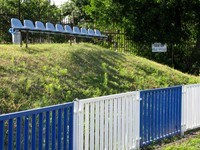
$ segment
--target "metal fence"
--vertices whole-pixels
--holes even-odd
[[[143,146],[149,144],[154,141],[180,133],[181,129],[181,104],[182,90],[182,86],[176,86],[178,87],[165,88],[161,89],[149,90],[145,90],[140,92],[141,101],[140,104],[140,138],[141,136],[140,146]]]
[[[88,99],[75,101],[76,116],[76,120],[74,124],[77,132],[75,134],[76,143],[74,143],[75,149],[80,150],[99,150],[97,149],[104,150],[102,149],[111,150],[118,150],[135,148],[139,148],[139,102],[139,92],[131,92],[129,93],[119,94]]]
[[[182,132],[186,131],[187,130],[196,128],[200,127],[200,108],[199,110],[200,102],[200,84],[194,84],[190,85],[187,85],[183,86],[183,91],[182,108]]]
[[[183,133],[187,130],[200,127],[200,84],[192,84],[194,85],[179,86],[159,89],[138,91],[112,95],[75,101],[70,103],[58,105],[8,114],[0,115],[0,150],[9,149],[52,149],[87,150],[100,149],[119,150],[138,149],[153,142],[176,134]]]
[[[73,149],[73,103],[68,103],[66,104],[58,105],[42,108],[13,113],[2,115],[0,117],[0,150],[9,149],[9,150],[16,149],[36,149],[40,150],[47,149],[45,150],[52,149],[65,149],[65,150],[69,149]]]

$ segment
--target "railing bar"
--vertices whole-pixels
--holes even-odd
[[[109,101],[107,101],[109,100],[105,101],[105,136],[104,141],[105,145],[104,149],[108,150],[106,149],[108,149],[108,139],[109,141],[108,134],[109,131],[108,128],[109,119],[108,116],[109,118],[108,114],[109,116],[108,112],[109,114],[108,109]]]
[[[21,129],[22,125],[21,127],[22,120],[21,122],[22,118],[20,117],[18,117],[17,120],[17,125],[16,138],[16,148],[17,150],[21,150]]]
[[[101,101],[100,104],[100,150],[103,150],[104,144],[104,101]]]
[[[146,131],[148,130],[147,123],[148,118],[147,111],[147,96],[148,92],[146,93],[145,93],[143,101],[144,111],[144,116],[143,114],[144,121],[143,123],[144,125],[143,129],[144,127],[143,132],[143,141],[146,142],[147,142],[147,137],[146,139],[147,135],[148,132]]]
[[[58,112],[58,150],[62,149],[61,143],[62,133],[62,109],[59,109]]]
[[[48,112],[50,111],[46,112],[46,130],[45,134],[46,132],[45,143],[45,149],[48,150],[49,150],[49,145],[50,145],[49,141],[50,131],[50,112]]]
[[[91,103],[91,104],[90,108],[91,106],[90,114],[91,112],[90,117],[90,150],[93,150],[94,148],[94,131],[95,133],[94,126],[95,121],[94,116],[95,112],[94,111],[94,103]]]
[[[95,150],[99,150],[99,109],[100,111],[99,106],[99,102],[96,102],[96,109],[95,122]]]
[[[157,102],[158,100],[157,109],[158,109],[157,114],[158,114],[157,125],[158,128],[157,139],[159,138],[160,140],[160,135],[161,137],[160,132],[160,128],[161,120],[160,119],[161,115],[160,102],[160,96],[162,93],[161,92],[163,91],[159,91],[158,93],[157,91]]]
[[[89,103],[85,104],[85,128],[84,126],[85,132],[85,142],[84,143],[85,149],[89,149],[89,104],[87,104]]]
[[[109,131],[109,150],[112,150],[113,146],[112,142],[113,144],[113,99],[112,99],[108,102],[110,102],[109,114],[110,116]]]
[[[69,124],[69,149],[72,150],[73,148],[73,114],[74,110],[73,112],[74,108],[74,105],[73,105],[68,109],[70,109],[70,113]]]
[[[43,150],[43,113],[40,113],[39,116],[39,124],[38,137],[38,148],[39,150]]]
[[[0,138],[1,136],[0,141],[0,149],[3,150],[4,150],[4,121],[0,121]]]
[[[151,114],[151,105],[150,98],[150,94],[149,92],[147,96],[148,108],[148,129],[149,127],[148,132],[148,136],[147,140],[150,141],[151,139],[150,140],[152,127],[151,124],[152,117]]]
[[[8,150],[12,150],[13,148],[13,119],[9,119],[9,125],[8,129],[9,127],[8,134]]]
[[[121,110],[121,98],[118,98],[118,106],[117,111],[118,109],[117,115],[118,113],[117,119],[118,117],[118,124],[117,122],[118,127],[118,131],[117,129],[118,135],[118,140],[117,144],[118,142],[117,146],[119,147],[116,147],[120,150],[121,150],[121,115],[122,117]]]
[[[36,116],[34,113],[32,116],[32,141],[31,146],[32,144],[32,150],[35,150],[36,148]]]
[[[55,150],[56,148],[56,110],[53,110],[52,113],[52,150]]]
[[[62,109],[67,107],[71,107],[73,106],[73,102],[69,102],[71,103],[56,105],[50,106],[36,109],[32,109],[18,112],[11,113],[0,115],[0,121],[3,120],[7,120],[23,116],[29,116],[29,115],[42,113],[55,110],[60,109]]]
[[[68,112],[67,114],[68,110],[66,107],[64,110],[64,140],[63,145],[64,143],[63,149],[66,150],[68,149],[68,145],[69,145],[67,138],[68,132],[67,130],[68,126],[67,121],[68,123]]]
[[[114,122],[113,126],[114,124],[113,133],[114,131],[113,136],[113,149],[116,150],[117,149],[116,145],[117,141],[117,135],[118,137],[117,130],[117,99],[114,99]]]
[[[28,134],[29,130],[29,116],[25,116],[25,120],[24,133],[24,148],[25,150],[29,148],[29,143],[28,145],[29,139],[29,132]]]

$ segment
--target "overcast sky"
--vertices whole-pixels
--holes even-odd
[[[55,4],[55,5],[59,5],[64,3],[69,0],[53,0]]]

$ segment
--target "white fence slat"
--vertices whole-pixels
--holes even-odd
[[[99,150],[99,102],[96,102],[96,116],[95,129],[95,150]]]
[[[80,102],[79,107],[79,150],[83,150],[83,138],[84,132],[83,134],[84,122],[84,109],[83,111],[84,107]]]
[[[121,133],[121,129],[122,131],[121,126],[121,98],[119,98],[118,101],[118,132],[117,130],[118,134],[118,140],[117,144],[118,146],[117,145],[118,150],[121,150],[121,135],[122,137]]]
[[[91,103],[90,106],[91,106],[90,113],[90,150],[93,150],[94,148],[94,103]]]
[[[125,117],[125,97],[123,97],[122,102],[122,141],[121,139],[122,143],[121,145],[122,145],[121,149],[125,149],[124,145],[125,137],[125,124],[126,124],[125,120],[126,122]]]
[[[112,150],[113,144],[112,145],[113,139],[113,100],[110,100],[109,114],[110,115],[109,118],[110,116],[109,130],[109,150]]]
[[[101,101],[100,104],[100,150],[103,150],[104,146],[104,129],[105,131],[104,124],[104,101]]]
[[[76,101],[74,101],[74,115],[73,130],[74,135],[73,138],[73,150],[77,150],[78,148],[79,142],[78,144],[79,139],[77,138],[79,138],[78,129],[79,126],[78,121],[79,120],[78,117],[78,108],[79,110],[78,102]]]
[[[85,145],[84,143],[85,150],[88,150],[89,148],[89,105],[87,102],[85,105]]]
[[[192,84],[190,85],[186,85],[181,88],[183,88],[182,101],[182,134],[187,130],[194,129],[200,127],[200,108],[199,110],[200,102],[200,84]]]
[[[114,102],[114,126],[113,130],[114,128],[113,142],[113,150],[116,150],[117,138],[118,134],[117,136],[117,99],[115,99]]]
[[[129,145],[129,146],[132,145],[132,144],[133,140],[132,142],[133,136],[133,127],[134,121],[133,123],[134,120],[132,112],[134,112],[133,105],[132,97],[128,97],[129,101],[129,117],[130,115],[129,124],[129,139],[128,137],[129,143],[128,141]]]
[[[129,128],[129,118],[130,120],[129,115],[129,100],[127,96],[126,99],[126,107],[125,111],[126,115],[126,128],[125,141],[125,146],[127,150],[129,148],[128,144],[128,140]]]
[[[105,146],[104,150],[108,150],[108,138],[109,140],[108,135],[108,124],[109,120],[108,115],[108,106],[109,108],[108,104],[109,106],[109,101],[105,101],[105,139],[104,143],[105,141]]]

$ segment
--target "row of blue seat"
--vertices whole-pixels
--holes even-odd
[[[61,24],[57,24],[55,25],[49,22],[46,23],[46,28],[44,24],[44,23],[40,21],[36,21],[35,24],[30,20],[24,20],[24,25],[22,25],[22,23],[19,19],[15,18],[12,18],[11,21],[11,25],[12,29],[17,30],[29,32],[42,32],[55,33],[59,33],[66,34],[77,37],[96,38],[102,39],[106,39],[108,37],[104,35],[102,35],[100,31],[96,29],[95,30],[89,29],[88,30],[85,28],[80,28],[80,29],[76,26],[73,27],[73,30],[69,25],[65,25],[64,28]]]

